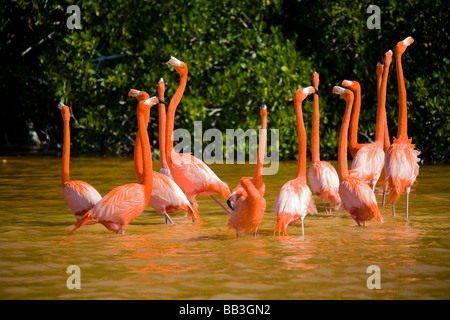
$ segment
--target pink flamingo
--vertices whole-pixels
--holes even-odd
[[[198,210],[191,205],[183,192],[177,184],[167,175],[160,172],[153,172],[153,181],[152,194],[148,203],[159,215],[164,215],[166,224],[170,223],[174,225],[174,223],[168,214],[181,210],[190,214],[193,220],[198,220],[201,224],[203,221],[199,218]],[[143,167],[143,160],[142,144],[138,135],[136,139],[134,156],[135,172],[137,180],[141,182]],[[133,89],[131,89],[127,96],[134,96],[140,101],[147,99],[148,95],[146,92]],[[165,128],[159,128],[160,150],[160,154],[163,155],[164,145],[164,139],[160,139],[165,135]],[[159,82],[158,87],[159,98],[163,101],[164,95],[164,83],[162,78]],[[145,124],[148,125],[149,113],[146,114]],[[164,104],[160,103],[159,106],[159,110],[161,110],[161,104],[162,104],[164,109]],[[162,169],[164,168],[163,161],[161,159]]]
[[[407,37],[406,39],[397,43],[395,50],[395,57],[399,95],[399,116],[397,137],[390,146],[386,154],[385,163],[385,169],[386,177],[388,181],[390,189],[390,194],[387,202],[392,204],[392,211],[395,216],[395,204],[401,195],[405,190],[406,194],[406,219],[408,219],[409,203],[409,195],[411,187],[414,183],[419,173],[418,156],[421,153],[415,149],[415,145],[411,143],[412,139],[409,139],[407,133],[407,113],[406,92],[401,61],[401,57],[408,46],[414,42],[413,37]]]
[[[261,105],[261,116],[262,122],[261,129],[261,133],[259,141],[257,161],[255,168],[254,176],[249,178],[262,197],[264,196],[265,190],[265,185],[262,179],[262,175],[264,158],[265,148],[267,141],[267,107],[263,102]],[[245,195],[245,190],[240,183],[232,192],[230,196],[227,200],[228,206],[234,211],[234,205],[240,196]]]
[[[347,141],[351,110],[354,99],[354,95],[352,91],[338,86],[333,87],[333,93],[338,94],[346,101],[346,107],[340,132],[338,153],[339,173],[340,184],[339,191],[344,208],[350,213],[359,226],[361,226],[360,221],[364,226],[366,221],[373,219],[373,218],[381,222],[381,216],[377,204],[375,195],[373,191],[363,179],[357,176],[350,176],[348,172],[347,155]]]
[[[386,116],[385,103],[385,99],[382,98],[378,100],[375,141],[374,143],[366,144],[359,148],[353,158],[350,175],[357,175],[362,178],[375,190],[376,183],[379,179],[384,166],[384,160],[385,154],[383,149],[384,143],[385,122]],[[392,51],[389,50],[385,55],[385,64],[383,73],[383,77],[380,88],[380,96],[385,97],[386,91],[387,79],[389,67],[392,60]],[[359,116],[359,111],[361,102],[360,95],[360,85],[355,81],[344,80],[342,83],[343,86],[348,86],[356,95],[355,103],[356,109],[353,114]],[[353,133],[356,131],[357,122],[352,121]]]
[[[217,176],[204,162],[190,154],[184,153],[175,153],[173,146],[173,136],[175,112],[178,105],[183,95],[187,81],[188,69],[185,63],[173,57],[169,57],[162,60],[162,62],[166,62],[173,66],[180,76],[180,82],[178,87],[168,106],[167,116],[166,139],[166,154],[168,166],[175,182],[179,185],[186,195],[192,205],[197,208],[196,196],[209,196],[223,208],[227,213],[231,212],[215,198],[212,194],[220,194],[224,199],[228,199],[230,192],[228,185],[217,177]]]
[[[256,233],[265,211],[266,205],[264,197],[265,189],[265,185],[262,178],[262,173],[267,137],[267,106],[262,102],[260,113],[262,121],[261,134],[259,142],[257,160],[253,177],[242,177],[239,185],[233,190],[233,194],[228,198],[227,202],[231,209],[230,217],[227,225],[231,228],[235,229],[238,238],[239,234],[252,233],[255,238]],[[234,198],[233,203],[229,198]]]
[[[287,225],[295,225],[300,219],[302,224],[302,233],[304,236],[304,227],[303,220],[308,213],[317,213],[312,194],[307,184],[306,177],[306,158],[307,148],[306,133],[303,120],[302,109],[302,102],[309,94],[314,93],[318,94],[318,91],[312,86],[306,88],[297,90],[294,96],[294,102],[299,142],[298,159],[297,174],[296,178],[285,183],[281,189],[275,201],[275,211],[277,215],[277,224],[274,233],[282,234],[287,236]]]
[[[64,197],[69,207],[74,214],[77,220],[78,220],[98,202],[102,198],[98,191],[91,185],[85,182],[78,180],[70,181],[69,167],[70,165],[70,112],[69,107],[60,102],[58,106],[61,111],[64,125],[64,137],[62,159],[62,185]]]
[[[312,164],[308,172],[308,177],[312,191],[320,198],[326,213],[331,213],[332,208],[336,207],[341,200],[338,192],[339,186],[339,180],[338,175],[334,167],[329,163],[325,161],[320,161],[319,125],[320,124],[319,103],[319,97],[316,93],[313,97],[313,121],[311,137],[311,142]],[[319,75],[316,71],[313,75],[313,87],[318,90],[319,82]],[[330,210],[328,211],[325,202],[327,199],[330,203]]]
[[[153,97],[139,102],[137,107],[138,129],[138,135],[142,145],[142,152],[143,164],[142,179],[137,183],[126,184],[115,188],[105,196],[90,210],[80,219],[70,233],[72,234],[81,227],[89,223],[101,223],[109,230],[118,233],[120,230],[123,235],[128,224],[139,216],[143,212],[149,201],[152,193],[153,182],[152,171],[152,160],[149,139],[145,122],[146,118],[146,113],[149,113],[152,106],[161,100],[157,97]]]

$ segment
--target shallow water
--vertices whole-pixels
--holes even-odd
[[[204,225],[194,224],[182,211],[171,215],[175,225],[166,225],[162,216],[158,216],[150,207],[127,227],[127,235],[115,235],[100,225],[90,225],[82,228],[71,236],[66,235],[75,220],[63,197],[61,187],[61,160],[57,157],[2,157],[0,166],[0,299],[329,299],[450,299],[450,196],[450,166],[421,166],[417,184],[410,197],[410,220],[405,221],[405,196],[401,196],[394,218],[389,207],[380,208],[384,223],[369,221],[367,227],[358,227],[347,212],[334,212],[327,216],[317,198],[316,203],[319,214],[305,217],[305,236],[301,235],[301,225],[288,226],[289,237],[273,236],[276,219],[272,212],[275,197],[283,184],[295,176],[297,162],[281,162],[277,176],[265,176],[267,209],[256,238],[246,235],[236,239],[234,232],[226,228],[228,217],[209,197],[197,198]],[[116,186],[135,181],[132,158],[71,158],[71,178],[91,183],[103,195]],[[254,167],[250,165],[213,165],[212,169],[233,189],[243,176],[252,176]],[[69,265],[78,265],[81,271],[81,289],[68,289],[66,282],[70,275],[66,272]],[[366,282],[371,273],[366,273],[370,264],[380,267],[381,289],[368,290]],[[159,170],[159,163],[154,160],[154,168]],[[381,194],[376,197],[381,203]]]

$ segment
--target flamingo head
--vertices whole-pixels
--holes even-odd
[[[69,107],[64,104],[61,102],[59,102],[58,107],[61,111],[61,114],[64,120],[70,120],[70,111]]]
[[[318,88],[319,84],[319,74],[316,72],[314,72],[313,75],[313,79],[312,81],[313,87]]]
[[[266,116],[267,116],[267,107],[265,103],[263,102],[261,102],[260,107],[260,111],[261,117]]]
[[[165,98],[164,97],[165,89],[165,83],[163,79],[164,78],[161,78],[158,83],[158,94],[161,99]]]
[[[359,82],[352,80],[343,80],[341,84],[342,86],[347,87],[353,91],[354,90],[360,90],[360,86]]]
[[[386,52],[384,58],[384,62],[386,66],[389,66],[391,64],[392,60],[393,53],[392,50],[390,50]]]
[[[148,93],[144,92],[146,91],[141,91],[134,89],[130,89],[129,93],[128,94],[129,97],[135,97],[137,100],[142,101],[148,99],[149,97]]]
[[[396,53],[401,54],[405,51],[408,46],[414,42],[414,40],[413,38],[409,36],[402,41],[398,42],[395,49]]]
[[[161,62],[164,62],[174,66],[175,69],[180,75],[187,74],[187,67],[185,63],[181,61],[174,57],[170,56],[161,60]]]
[[[301,88],[296,91],[294,97],[294,102],[297,101],[301,102],[310,94],[314,93],[318,95],[319,93],[317,89],[312,86],[308,86],[310,87]]]
[[[148,112],[151,107],[156,104],[161,103],[168,104],[163,100],[158,97],[154,96],[145,100],[141,100],[138,105],[137,107],[137,111],[138,113],[143,112]]]
[[[347,101],[354,96],[352,91],[339,86],[334,86],[332,92],[332,93],[340,95],[343,99]]]

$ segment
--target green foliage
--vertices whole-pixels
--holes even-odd
[[[177,110],[175,127],[193,131],[194,121],[201,120],[203,129],[218,128],[225,134],[226,128],[256,128],[260,126],[259,101],[264,101],[268,107],[268,127],[280,130],[280,157],[284,159],[297,157],[297,140],[293,96],[297,89],[311,84],[312,72],[320,73],[321,133],[321,155],[335,160],[344,104],[331,93],[331,88],[345,79],[358,80],[362,86],[363,108],[361,114],[360,131],[373,139],[375,129],[376,97],[375,66],[384,52],[394,47],[397,42],[410,35],[417,41],[405,52],[403,58],[408,97],[409,133],[425,160],[444,161],[449,157],[449,70],[447,21],[449,9],[444,2],[410,1],[406,3],[386,0],[377,4],[381,10],[381,30],[369,30],[366,26],[368,2],[355,5],[342,1],[221,1],[108,1],[88,0],[81,3],[81,30],[68,30],[66,7],[77,2],[70,1],[59,3],[15,0],[1,7],[1,53],[0,86],[5,102],[1,118],[1,136],[13,141],[25,140],[25,122],[32,122],[41,139],[49,146],[62,142],[62,123],[57,104],[60,100],[72,107],[72,150],[85,153],[132,153],[137,128],[135,112],[136,100],[126,97],[130,88],[145,90],[151,95],[156,95],[157,82],[162,76],[166,83],[166,99],[170,100],[178,85],[179,77],[172,67],[159,61],[170,54],[187,63],[189,70],[188,86]],[[389,78],[387,102],[391,137],[397,133],[398,101],[395,67],[393,62]],[[158,148],[157,111],[153,108],[149,132],[153,148]],[[311,131],[312,98],[304,102],[304,116],[308,137]]]

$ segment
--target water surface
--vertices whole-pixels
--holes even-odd
[[[151,207],[127,227],[127,235],[115,235],[100,225],[91,225],[84,227],[71,236],[67,234],[75,220],[62,195],[61,182],[61,160],[57,157],[2,157],[0,165],[0,299],[7,299],[446,299],[450,298],[450,218],[449,214],[450,166],[421,166],[417,184],[410,198],[410,220],[405,221],[405,195],[400,198],[394,218],[389,207],[380,208],[385,223],[370,221],[366,227],[358,227],[347,212],[334,212],[327,216],[317,198],[316,203],[319,213],[305,218],[305,236],[301,235],[301,225],[288,226],[289,237],[272,236],[277,221],[272,212],[275,198],[282,185],[296,175],[296,162],[282,162],[276,176],[265,176],[267,209],[256,238],[246,235],[236,239],[234,232],[226,228],[227,214],[207,196],[198,198],[200,214],[205,224],[194,224],[182,211],[171,215],[175,225],[165,225],[163,217],[156,214]],[[71,158],[71,179],[89,182],[103,195],[118,185],[135,182],[132,158]],[[211,168],[233,189],[243,176],[252,176],[254,167],[250,165],[215,165]],[[69,265],[78,265],[81,271],[81,290],[68,290],[66,283],[69,276],[66,272]],[[381,272],[381,290],[369,290],[366,285],[369,265],[377,265]],[[159,170],[159,163],[154,160],[154,168]],[[376,198],[381,203],[381,194]]]

